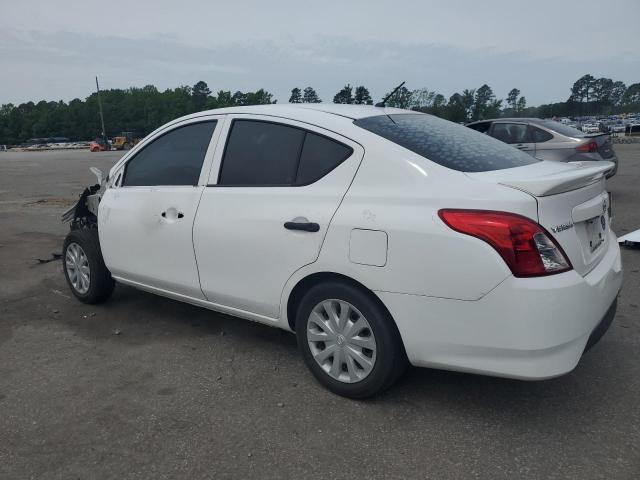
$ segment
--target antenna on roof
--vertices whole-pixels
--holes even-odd
[[[375,104],[376,107],[385,107],[388,100],[390,98],[407,82],[404,81],[399,85],[390,93],[380,102]]]

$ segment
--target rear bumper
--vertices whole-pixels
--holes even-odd
[[[622,271],[619,247],[613,235],[607,253],[597,266],[584,277],[573,271],[547,277],[533,278],[508,278],[478,301],[467,301],[385,292],[376,292],[387,307],[398,325],[409,359],[413,365],[463,371],[522,379],[542,379],[560,376],[575,368],[592,334],[598,336],[597,326],[615,314],[615,301],[622,284]]]

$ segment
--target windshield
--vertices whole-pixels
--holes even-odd
[[[531,164],[540,161],[525,153],[487,135],[461,125],[426,114],[391,114],[362,118],[354,121],[355,125],[370,131],[445,167],[464,172],[482,172],[517,167]]]
[[[577,138],[581,138],[586,135],[581,131],[576,128],[568,126],[552,120],[545,120],[537,123],[555,132],[565,136]]]

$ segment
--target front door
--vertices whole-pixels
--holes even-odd
[[[202,299],[192,240],[192,229],[197,208],[204,186],[206,174],[201,175],[203,170],[208,171],[206,158],[214,156],[216,119],[183,123],[159,133],[148,141],[132,155],[114,176],[116,184],[106,190],[101,202],[98,218],[101,247],[105,263],[114,277],[175,293]]]
[[[202,288],[209,301],[270,318],[278,318],[281,294],[285,283],[296,270],[316,260],[332,217],[343,198],[365,153],[360,145],[336,134],[299,122],[252,115],[235,115],[230,117],[220,138],[227,138],[225,149],[218,147],[208,186],[203,193],[194,228],[194,241]]]

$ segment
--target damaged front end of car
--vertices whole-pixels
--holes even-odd
[[[70,223],[70,229],[74,230],[82,228],[97,228],[98,207],[102,196],[103,187],[106,181],[103,178],[103,174],[97,167],[91,167],[90,170],[97,177],[98,183],[87,187],[81,194],[77,203],[62,214],[61,219],[63,223]]]

